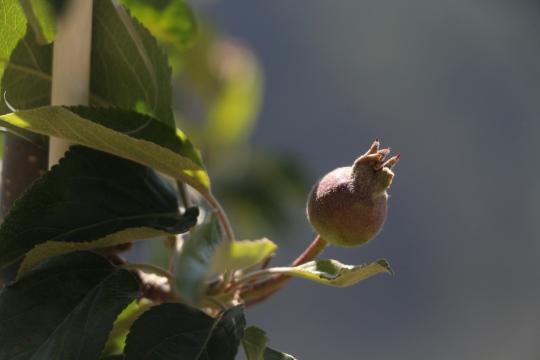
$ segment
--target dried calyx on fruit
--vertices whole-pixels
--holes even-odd
[[[390,152],[390,148],[380,149],[380,142],[376,139],[367,152],[356,160],[352,166],[337,168],[326,175],[314,186],[308,199],[307,210],[308,219],[321,238],[333,245],[345,247],[359,246],[374,238],[381,229],[386,217],[388,196],[387,191],[391,184],[394,174],[391,169],[399,161],[399,155],[385,159]]]

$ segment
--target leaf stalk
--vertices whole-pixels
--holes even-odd
[[[250,284],[240,289],[241,295],[247,306],[250,306],[261,302],[265,300],[282,288],[292,277],[288,275],[281,273],[280,269],[285,269],[283,268],[274,268],[274,270],[270,269],[262,270],[246,275],[243,282],[247,281],[260,276],[274,273],[274,275],[268,279],[252,284]],[[328,243],[318,235],[317,235],[310,245],[290,264],[292,268],[313,260],[327,247]],[[253,277],[247,277],[253,274]]]

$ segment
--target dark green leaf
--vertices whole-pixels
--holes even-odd
[[[222,236],[220,226],[217,217],[212,213],[207,222],[197,227],[190,237],[185,243],[175,265],[176,285],[184,300],[193,305],[198,305],[202,299],[205,282],[210,273],[212,266],[212,261],[217,247],[222,241]]]
[[[0,266],[5,266],[21,257],[36,245],[49,241],[82,243],[95,240],[127,228],[144,227],[175,233],[185,232],[196,223],[198,212],[196,208],[190,209],[183,215],[179,214],[175,191],[151,169],[133,162],[84,147],[76,146],[71,149],[56,167],[33,184],[28,190],[15,204],[0,228]]]
[[[9,285],[0,292],[0,360],[16,359],[20,360],[29,359],[95,360],[99,357],[116,316],[134,299],[139,296],[139,284],[132,274],[125,270],[116,268],[103,257],[87,252],[77,252],[48,260],[32,270],[16,282]]]
[[[128,336],[125,352],[126,357],[130,360],[175,360],[179,359],[186,360],[234,360],[245,326],[245,321],[242,307],[236,307],[228,310],[216,318],[212,318],[201,311],[182,304],[164,304],[153,307],[143,314],[134,324]]]
[[[35,58],[29,45],[35,43],[35,37],[32,31],[27,28],[27,21],[18,0],[1,0],[0,13],[0,39],[0,76],[1,80],[0,95],[0,114],[5,114],[11,112],[10,107],[15,105],[19,108],[29,108],[50,103],[50,90],[51,54],[50,47],[46,47],[44,52],[42,47],[35,49]],[[43,137],[18,129],[17,134],[34,143],[44,146],[46,141]],[[43,76],[44,71],[47,75]]]
[[[2,78],[1,95],[5,96],[5,101],[0,101],[0,113],[4,114],[12,112],[10,106],[18,110],[27,109],[50,104],[51,94],[52,45],[42,46],[37,44],[33,31],[29,28],[24,37],[20,40],[12,53],[6,66],[4,77]]]
[[[206,345],[201,354],[200,359],[203,360],[233,360],[237,354],[240,343],[243,337],[246,324],[243,306],[237,306],[223,312],[219,321],[213,331]]]
[[[100,99],[119,107],[136,110],[153,115],[159,120],[174,127],[174,121],[171,103],[171,72],[165,52],[159,47],[155,39],[143,25],[133,18],[121,7],[114,6],[110,0],[94,0],[91,90],[94,102],[101,106]]]
[[[185,182],[196,189],[204,195],[209,193],[209,178],[198,155],[189,141],[181,131],[172,129],[147,116],[132,111],[120,110],[108,108],[87,108],[81,107],[69,108],[50,106],[5,115],[0,117],[5,122],[11,125],[43,134],[67,139],[74,143],[80,144],[126,158],[154,168],[178,180]]]

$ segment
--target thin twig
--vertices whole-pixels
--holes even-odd
[[[192,201],[188,191],[187,186],[185,183],[178,181],[177,184],[178,191],[184,208],[186,210],[191,207],[192,207]]]
[[[180,198],[185,211],[190,208],[191,208],[193,204],[188,191],[187,186],[184,182],[177,181],[177,187]],[[169,272],[174,273],[174,265],[177,253],[178,253],[178,248],[179,234],[169,238],[166,240],[170,241],[171,246],[170,253],[168,261],[168,268]]]

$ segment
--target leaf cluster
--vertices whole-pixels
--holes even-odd
[[[172,101],[173,75],[191,79],[191,87],[207,98],[205,125],[194,132],[196,138],[211,139],[205,149],[216,155],[234,147],[249,133],[258,105],[261,82],[257,62],[233,45],[216,39],[206,27],[197,25],[191,8],[182,0],[123,0],[120,7],[111,0],[94,0],[90,105],[73,107],[50,106],[51,67],[55,33],[55,19],[63,4],[37,0],[0,0],[0,64],[1,90],[7,101],[0,104],[0,120],[9,130],[37,143],[52,135],[75,143],[60,161],[27,189],[15,204],[0,226],[0,270],[15,264],[18,275],[0,290],[0,359],[156,359],[233,360],[242,345],[249,360],[295,359],[267,346],[268,339],[263,330],[246,326],[243,304],[266,294],[252,290],[278,279],[298,277],[337,287],[350,286],[379,273],[392,273],[389,264],[382,260],[367,265],[349,266],[334,260],[316,260],[295,266],[266,268],[278,248],[270,239],[237,240],[221,204],[217,201],[201,152],[175,124],[184,122],[189,112],[179,114]],[[144,239],[167,245],[170,260],[165,268],[150,264],[129,263],[118,252]],[[211,55],[224,62],[213,67],[197,66],[197,59]],[[264,187],[251,187],[229,181],[230,187],[239,186],[259,194]],[[231,50],[243,55],[230,60]],[[197,29],[203,30],[197,43]],[[173,62],[172,69],[166,51]]]

